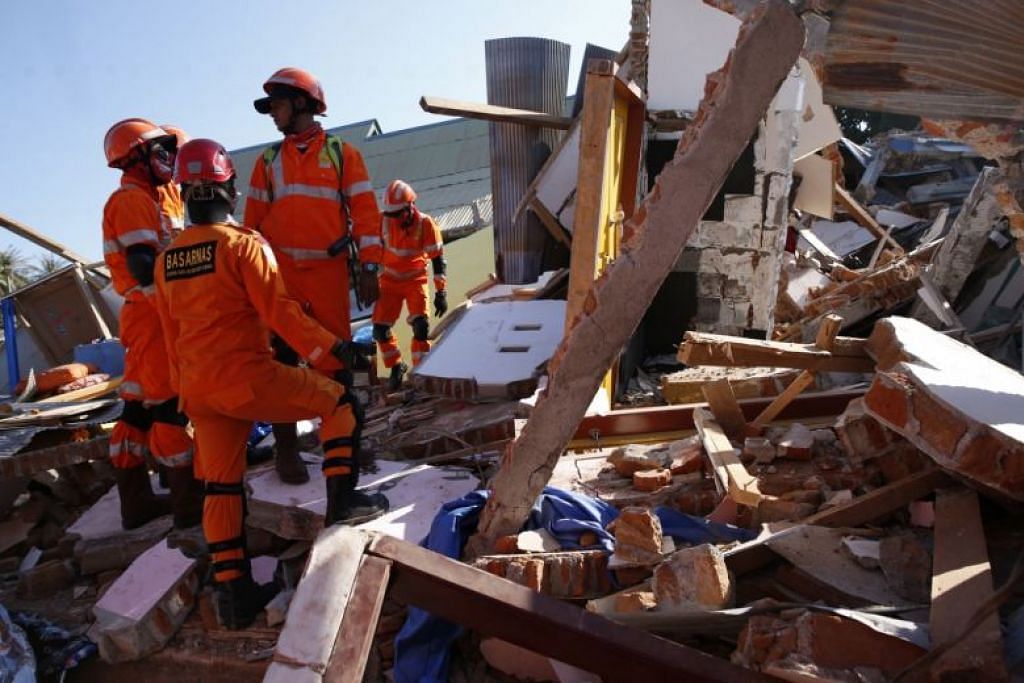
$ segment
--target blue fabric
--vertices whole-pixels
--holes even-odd
[[[614,538],[605,528],[620,514],[617,509],[601,500],[547,486],[537,500],[525,525],[525,529],[545,529],[555,537],[566,550],[581,549],[580,536],[585,532],[592,532],[598,539],[596,545],[586,546],[591,549],[602,548],[610,553],[614,548]],[[462,633],[461,626],[434,616],[418,608],[410,607],[406,621],[396,638],[394,673],[397,683],[443,683],[448,680],[449,647]],[[434,518],[428,535],[421,545],[433,551],[455,559],[461,556],[464,544],[476,529],[480,514],[489,492],[480,490],[445,504]],[[689,545],[752,539],[756,534],[752,531],[714,522],[662,507],[654,510],[662,524],[663,532],[679,543]]]

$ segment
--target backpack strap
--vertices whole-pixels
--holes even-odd
[[[279,142],[265,149],[262,156],[265,169],[265,173],[267,180],[267,186],[268,202],[273,204],[274,198],[272,165],[280,150],[282,143]]]

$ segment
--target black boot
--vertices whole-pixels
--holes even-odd
[[[368,495],[356,490],[358,479],[358,473],[326,477],[327,503],[325,526],[340,524],[354,525],[369,521],[382,515],[389,510],[389,501],[383,494],[377,493]]]
[[[184,529],[201,524],[203,511],[203,484],[194,477],[193,466],[190,464],[182,467],[165,468],[169,485],[172,510],[174,517],[174,528],[179,529]]]
[[[392,392],[399,390],[402,384],[404,376],[408,370],[408,365],[403,362],[400,362],[391,368],[388,383],[388,390]]]
[[[246,572],[241,577],[222,583],[216,583],[216,602],[218,617],[224,627],[231,630],[241,630],[251,625],[266,604],[276,596],[280,588],[273,582],[261,585],[254,581],[250,573]]]
[[[125,530],[135,529],[158,517],[171,513],[171,505],[169,496],[153,494],[148,468],[142,465],[128,469],[115,468],[115,477],[120,498],[122,526]]]

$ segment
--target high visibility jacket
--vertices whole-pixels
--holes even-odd
[[[172,183],[155,188],[123,175],[120,188],[112,194],[104,207],[103,222],[103,236],[104,260],[111,272],[115,290],[127,300],[137,300],[153,293],[153,286],[144,287],[132,276],[127,267],[127,248],[137,245],[150,245],[159,253],[171,242],[175,233],[184,226],[184,208],[177,186]]]
[[[332,258],[326,252],[327,248],[347,233],[347,210],[351,212],[352,231],[362,263],[379,263],[381,256],[380,215],[370,179],[361,154],[352,145],[342,144],[341,176],[339,189],[339,170],[332,161],[326,133],[321,131],[304,151],[300,151],[294,142],[286,138],[274,154],[269,171],[261,159],[257,160],[250,181],[244,216],[245,223],[263,234],[277,253],[286,279],[290,271],[312,266],[326,260],[344,260],[344,255]],[[338,189],[344,194],[344,205]]]
[[[381,277],[384,282],[427,282],[427,262],[443,255],[443,244],[440,231],[431,217],[417,211],[412,225],[407,228],[402,226],[400,220],[386,217],[383,222],[384,255],[381,264]],[[444,277],[435,273],[435,283],[438,289],[444,290]]]
[[[252,400],[251,389],[245,382],[250,370],[272,363],[268,330],[273,330],[301,355],[313,363],[334,359],[329,352],[337,338],[303,313],[298,303],[287,295],[272,249],[259,234],[236,225],[226,224],[191,225],[175,239],[158,261],[156,274],[157,302],[171,361],[172,379],[187,409],[188,396],[201,392],[237,394],[239,401]]]

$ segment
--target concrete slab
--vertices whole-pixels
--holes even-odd
[[[464,468],[423,466],[407,471],[405,462],[377,461],[378,473],[361,475],[359,490],[380,491],[390,499],[391,507],[388,514],[356,528],[377,531],[416,543],[426,536],[433,518],[443,503],[462,497],[479,486],[479,479]],[[253,474],[247,481],[250,496],[247,524],[285,538],[297,540],[314,540],[323,528],[323,519],[326,509],[325,481],[319,464],[307,464],[311,480],[303,485],[284,485],[272,469]],[[307,459],[314,457],[306,454]]]

